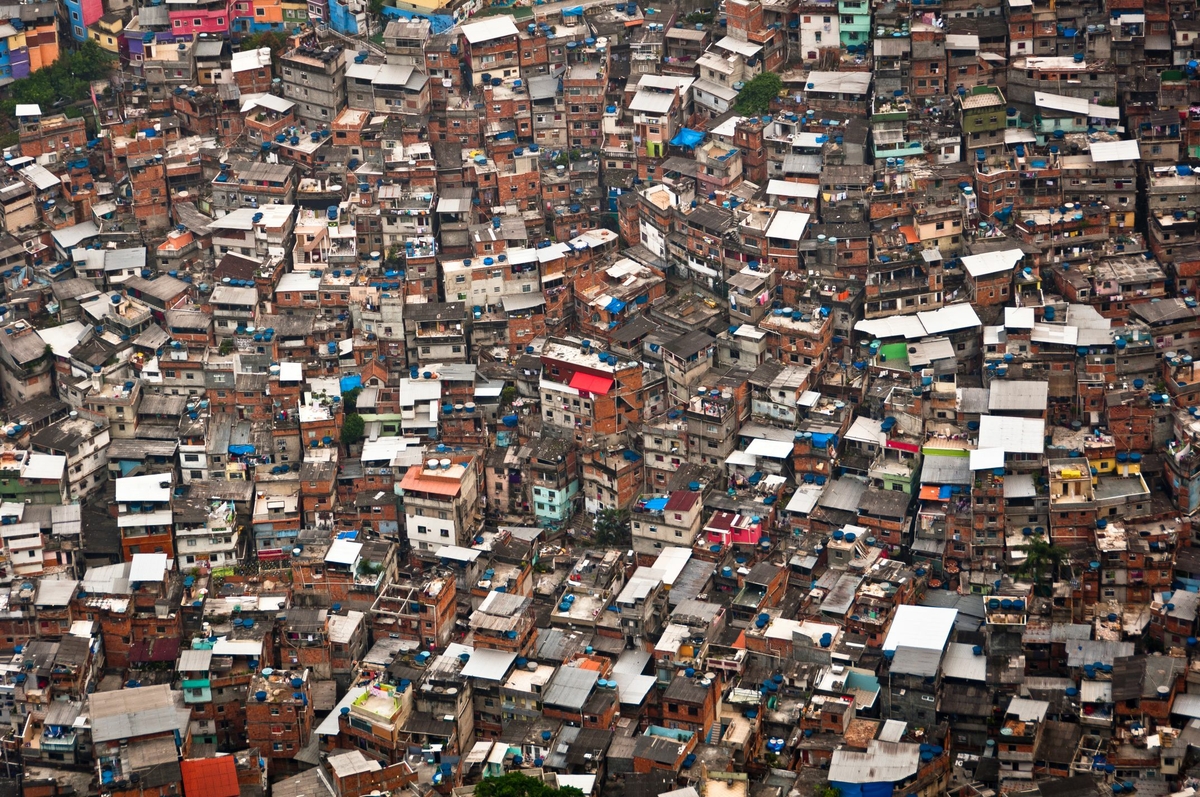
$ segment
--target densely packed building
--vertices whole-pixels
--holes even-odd
[[[31,75],[85,41],[110,52],[114,69],[83,105],[17,103],[0,172],[0,647],[0,793],[38,797],[470,797],[481,782],[518,773],[592,797],[1193,796],[1200,782],[1200,560],[1200,233],[1200,26],[1195,5],[1137,0],[725,0],[717,4],[462,2],[65,0],[0,10],[0,85]]]

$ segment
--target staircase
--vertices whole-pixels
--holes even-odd
[[[715,722],[710,728],[709,732],[705,741],[710,745],[714,745],[718,744],[723,734],[723,729],[719,722]]]
[[[387,54],[382,47],[368,40],[351,37],[333,29],[327,25],[321,27],[319,32],[321,36],[327,35],[331,35],[356,48],[361,49],[365,49],[373,55],[383,57]]]

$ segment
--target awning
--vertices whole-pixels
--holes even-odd
[[[691,149],[701,143],[704,139],[704,133],[699,131],[695,131],[688,128],[682,128],[670,142],[674,146],[679,146]]]
[[[616,314],[622,312],[626,306],[626,302],[617,298],[613,298],[606,306],[606,310],[611,313]]]
[[[576,372],[570,380],[569,387],[584,392],[601,395],[607,394],[614,382],[612,378],[590,374],[585,372]]]

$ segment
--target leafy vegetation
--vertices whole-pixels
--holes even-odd
[[[1033,537],[1023,547],[1026,557],[1016,570],[1017,575],[1033,582],[1035,593],[1044,596],[1050,594],[1052,583],[1058,576],[1059,570],[1068,555],[1068,551],[1063,547],[1054,545],[1042,537]],[[1043,584],[1043,578],[1047,574],[1051,583]]]
[[[277,66],[279,58],[286,48],[288,43],[288,37],[285,33],[273,31],[260,32],[241,39],[240,48],[243,51],[253,50],[268,47],[271,51],[273,65]]]
[[[582,797],[582,791],[573,787],[552,788],[544,783],[541,779],[528,776],[518,772],[510,772],[501,777],[485,779],[475,786],[475,797]]]
[[[357,443],[363,439],[365,432],[365,422],[361,415],[357,413],[350,413],[345,418],[341,432],[341,442],[347,445]]]
[[[55,106],[86,99],[90,94],[90,81],[107,77],[115,62],[115,57],[90,39],[74,52],[64,52],[53,64],[11,84],[9,98],[0,102],[0,112],[8,119],[14,119],[16,104],[37,104],[48,114]],[[65,111],[67,115],[77,117],[83,115],[79,109],[68,107]]]
[[[384,563],[362,559],[359,563],[357,569],[357,574],[361,576],[376,576],[382,573],[384,569]]]
[[[747,82],[738,94],[735,103],[735,108],[739,114],[750,116],[766,114],[770,109],[770,103],[776,98],[783,87],[782,80],[777,74],[769,72],[763,72]]]
[[[690,24],[711,24],[715,18],[711,11],[695,11],[690,13],[684,18],[684,22]]]
[[[631,532],[627,513],[613,509],[603,509],[597,514],[593,525],[595,541],[597,545],[609,547],[627,547],[631,542]]]

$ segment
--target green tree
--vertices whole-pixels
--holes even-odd
[[[771,102],[776,99],[783,87],[781,78],[775,73],[763,72],[745,84],[737,96],[735,103],[736,111],[740,114],[749,116],[762,115],[769,111]]]
[[[1058,577],[1059,569],[1068,556],[1068,551],[1063,547],[1054,545],[1042,537],[1032,537],[1022,548],[1026,555],[1025,561],[1016,568],[1016,574],[1033,582],[1035,594],[1046,596],[1050,594],[1053,581]],[[1044,575],[1049,575],[1049,583],[1043,583]]]
[[[814,786],[814,797],[841,797],[840,789],[827,782]]]
[[[350,413],[345,418],[341,432],[341,442],[347,445],[357,443],[363,439],[365,432],[365,422],[361,415],[357,413]]]
[[[271,50],[272,64],[276,66],[281,55],[288,46],[288,36],[282,32],[272,31],[267,31],[261,33],[253,34],[241,40],[240,49],[243,51],[254,50],[266,47]]]
[[[475,797],[582,797],[582,791],[573,787],[552,788],[544,783],[541,779],[532,777],[514,771],[497,778],[486,778],[475,786]]]
[[[91,81],[107,77],[115,62],[115,57],[92,40],[88,40],[76,51],[62,54],[53,64],[11,84],[8,99],[0,101],[0,111],[8,120],[14,117],[16,104],[38,104],[48,114],[58,103],[69,103],[83,100],[90,95]]]
[[[357,399],[362,391],[362,387],[356,387],[342,394],[342,402],[347,413],[356,413],[357,409]]]
[[[623,547],[631,543],[631,534],[628,515],[626,512],[613,509],[602,509],[597,515],[593,524],[595,542],[599,545],[610,547]]]

